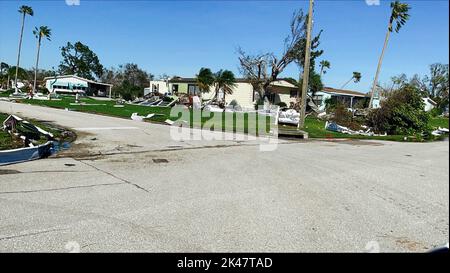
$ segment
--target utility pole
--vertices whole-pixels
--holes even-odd
[[[306,111],[306,102],[308,90],[309,83],[310,61],[311,34],[312,30],[312,26],[313,10],[314,0],[309,0],[309,10],[308,17],[307,32],[306,43],[305,56],[303,76],[303,80],[302,89],[300,90],[301,94],[300,115],[299,119],[298,128],[301,129],[304,127]]]

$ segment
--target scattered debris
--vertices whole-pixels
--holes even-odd
[[[365,130],[360,130],[358,131],[352,130],[347,127],[339,125],[336,123],[327,121],[325,125],[325,129],[329,131],[337,132],[347,134],[354,135],[373,136],[387,136],[387,134],[386,133],[382,135],[373,133],[371,129],[366,126],[360,126],[364,129],[367,129],[364,131]]]
[[[171,107],[175,105],[179,100],[177,96],[169,96],[171,95],[164,96],[160,96],[159,94],[155,94],[146,99],[136,99],[132,102],[130,103],[145,106],[156,107],[154,106],[163,107]]]
[[[440,136],[446,134],[450,133],[449,132],[449,129],[447,128],[443,128],[439,127],[438,129],[433,131],[431,134],[435,136]]]
[[[6,165],[23,162],[47,157],[51,155],[51,148],[54,142],[48,141],[47,143],[34,147],[30,147],[11,150],[0,151],[0,166]]]
[[[197,96],[193,96],[192,99],[192,108],[196,110],[201,109],[201,101],[199,97]]]
[[[17,137],[23,139],[25,146],[34,147],[32,141],[40,139],[41,136],[45,136],[48,140],[52,140],[54,136],[52,133],[46,131],[39,127],[32,124],[27,121],[22,119],[19,117],[14,115],[10,115],[4,120],[3,125],[3,130],[7,131],[9,134]]]
[[[7,131],[11,136],[22,140],[25,148],[22,148],[10,150],[0,151],[0,165],[6,165],[38,159],[51,156],[54,145],[54,135],[51,133],[46,131],[15,115],[10,115],[3,121],[3,130]],[[47,142],[43,144],[39,144],[42,136],[46,138]]]
[[[66,163],[63,165],[70,167],[77,166],[74,164],[70,163]]]
[[[299,121],[300,114],[295,110],[293,109],[289,109],[285,111],[280,111],[279,115],[278,116],[278,123],[283,124],[285,124],[298,125]]]
[[[166,119],[165,122],[166,123],[170,125],[173,125],[175,122],[169,119]]]
[[[205,106],[203,110],[205,111],[212,112],[224,112],[224,109],[221,108],[217,105],[213,104],[209,104]]]
[[[131,119],[137,121],[144,121],[144,119],[148,119],[154,116],[156,115],[154,113],[150,114],[149,114],[146,116],[139,116],[138,113],[134,113],[131,115]]]
[[[82,102],[80,103],[70,103],[70,105],[75,106],[105,106],[108,104],[91,104]]]

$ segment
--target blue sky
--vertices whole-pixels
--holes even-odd
[[[301,8],[307,13],[308,1],[96,1],[80,0],[80,6],[68,6],[64,0],[37,1],[0,0],[0,60],[12,64],[16,61],[20,16],[17,10],[21,4],[31,5],[36,13],[33,17],[27,17],[22,51],[21,66],[32,67],[35,61],[36,42],[31,32],[35,26],[48,25],[53,31],[52,42],[44,41],[41,53],[40,67],[46,68],[57,67],[61,59],[59,48],[68,42],[82,41],[95,51],[106,68],[132,61],[156,76],[163,74],[193,77],[201,67],[209,67],[213,70],[228,69],[238,74],[238,61],[236,49],[239,45],[249,53],[272,52],[279,54],[283,47],[283,41],[289,30],[289,23],[293,10]],[[314,33],[322,29],[321,48],[325,51],[321,58],[331,61],[331,68],[323,79],[325,85],[338,88],[351,77],[353,71],[362,72],[362,81],[356,84],[352,83],[345,88],[367,92],[374,76],[379,55],[383,44],[390,12],[389,1],[381,1],[379,6],[368,6],[364,0],[342,1],[330,1],[316,0],[314,20]],[[388,81],[391,76],[404,72],[408,75],[428,73],[428,64],[436,62],[449,63],[449,1],[417,1],[407,1],[412,7],[410,20],[400,33],[392,35],[386,53],[380,78],[382,83]],[[293,63],[282,75],[298,78],[298,68]]]

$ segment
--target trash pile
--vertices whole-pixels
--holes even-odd
[[[7,131],[12,136],[22,140],[25,148],[0,151],[0,166],[48,157],[52,154],[53,142],[53,135],[39,127],[32,124],[14,115],[10,115],[3,123],[3,130]],[[42,136],[47,138],[47,143],[39,145],[39,141]]]
[[[38,141],[43,137],[47,138],[48,141],[53,140],[54,137],[52,133],[46,131],[39,127],[32,124],[27,121],[20,118],[14,115],[9,115],[11,116],[7,117],[3,123],[3,130],[7,131],[11,135],[16,137],[22,139],[26,147],[33,147],[38,144]]]
[[[360,127],[364,129],[365,130],[357,130],[359,131],[352,130],[347,127],[336,124],[338,123],[326,121],[325,128],[326,130],[340,133],[353,135],[372,136],[387,136],[387,133],[381,134],[375,134],[372,130],[372,129],[364,125]]]
[[[300,117],[300,114],[294,109],[289,109],[285,111],[280,111],[278,117],[278,122],[279,124],[283,124],[298,125]]]
[[[135,99],[132,103],[132,104],[136,104],[138,105],[154,107],[154,106],[163,107],[171,107],[175,105],[179,100],[177,96],[169,95],[162,95],[158,93],[154,93],[151,95],[149,95],[144,98]]]
[[[434,136],[441,136],[447,134],[449,134],[449,130],[448,128],[444,128],[438,127],[438,129],[433,131],[431,134]]]

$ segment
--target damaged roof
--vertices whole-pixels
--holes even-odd
[[[341,95],[351,96],[364,97],[368,96],[369,94],[359,92],[350,90],[338,89],[333,88],[329,87],[324,87],[322,91],[328,93],[336,94]]]

